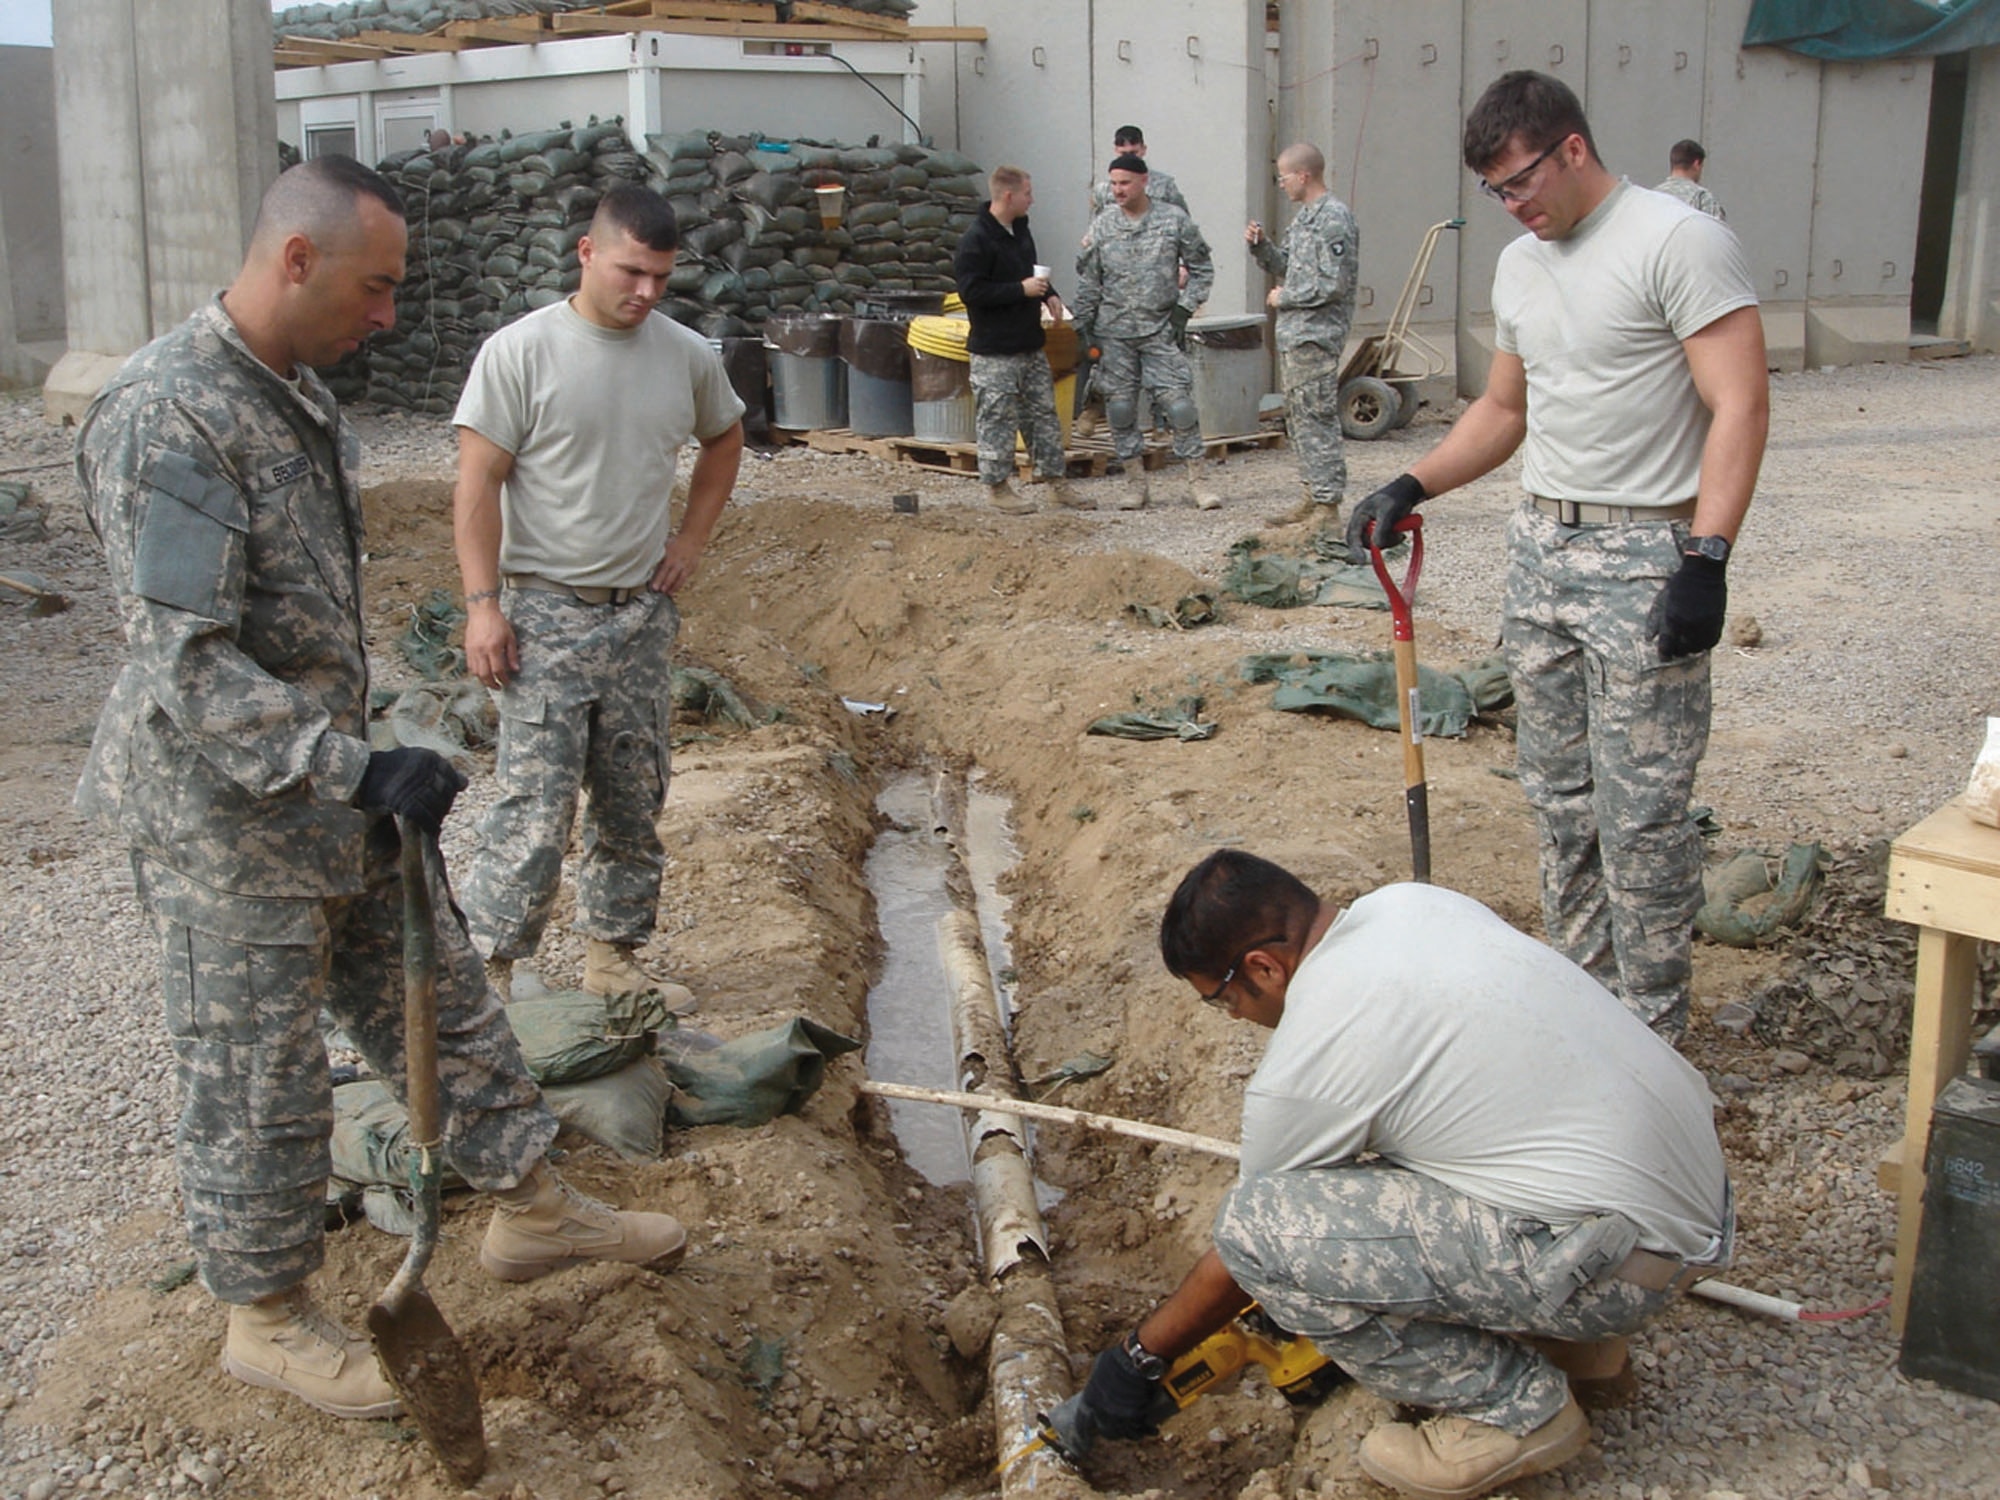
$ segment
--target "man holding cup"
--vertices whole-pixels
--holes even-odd
[[[1050,286],[1048,265],[1038,263],[1027,215],[1033,201],[1032,178],[1020,167],[999,166],[989,176],[990,199],[963,235],[954,258],[954,275],[971,324],[968,338],[980,477],[992,508],[1006,514],[1033,513],[1036,502],[1012,489],[1017,433],[1025,433],[1038,484],[1047,484],[1057,506],[1092,510],[1096,502],[1074,495],[1064,478],[1066,463],[1050,368],[1044,351],[1043,307],[1060,317],[1063,305]]]

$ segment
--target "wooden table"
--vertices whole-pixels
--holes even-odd
[[[1925,1185],[1924,1164],[1935,1097],[1966,1068],[1971,1046],[1971,1021],[1976,1002],[1978,940],[2000,941],[2000,830],[1974,822],[1954,800],[1894,840],[1889,867],[1885,914],[1919,927],[1906,1112],[1900,1171],[1895,1174],[1899,1201],[1891,1329],[1900,1336],[1906,1319]]]

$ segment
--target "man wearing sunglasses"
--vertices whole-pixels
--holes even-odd
[[[1216,1213],[1212,1245],[1173,1294],[1096,1361],[1085,1389],[1050,1416],[1067,1449],[1153,1433],[1166,1368],[1254,1301],[1281,1327],[1301,1335],[1376,1396],[1436,1413],[1421,1425],[1387,1422],[1362,1439],[1358,1462],[1370,1477],[1413,1496],[1461,1500],[1562,1464],[1584,1448],[1591,1430],[1563,1372],[1622,1356],[1622,1339],[1728,1260],[1734,1225],[1730,1189],[1703,1076],[1583,971],[1468,897],[1425,884],[1388,885],[1340,909],[1279,866],[1238,849],[1213,852],[1181,881],[1161,922],[1164,964],[1206,1001],[1274,1032],[1244,1097],[1239,1178]]]
[[[1724,628],[1727,561],[1752,496],[1768,429],[1768,381],[1756,292],[1739,242],[1722,223],[1610,174],[1599,159],[1577,97],[1553,77],[1515,71],[1492,84],[1466,121],[1463,156],[1485,192],[1528,231],[1502,251],[1493,283],[1496,346],[1486,389],[1430,454],[1355,507],[1346,536],[1353,555],[1388,536],[1419,502],[1483,476],[1521,449],[1526,500],[1510,521],[1502,641],[1518,704],[1518,774],[1539,824],[1544,919],[1550,940],[1670,1041],[1680,1038],[1689,1011],[1692,920],[1702,898],[1700,837],[1687,812],[1696,768],[1707,742],[1711,708],[1709,654]]]

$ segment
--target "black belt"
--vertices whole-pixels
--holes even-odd
[[[1689,500],[1666,506],[1614,505],[1562,500],[1530,494],[1529,499],[1534,508],[1567,526],[1585,526],[1660,521],[1692,520],[1697,502]]]
[[[1639,1286],[1646,1290],[1684,1292],[1696,1282],[1712,1274],[1714,1267],[1691,1265],[1677,1258],[1636,1249],[1612,1272],[1618,1278]]]
[[[615,588],[611,587],[572,585],[529,573],[508,573],[503,580],[509,588],[557,593],[590,606],[621,605],[648,592],[644,586]]]

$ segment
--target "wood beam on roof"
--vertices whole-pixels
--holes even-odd
[[[447,22],[442,31],[448,37],[502,43],[532,43],[547,37],[546,16],[534,15],[489,18]]]
[[[465,47],[465,39],[436,33],[411,33],[371,31],[358,34],[354,41],[396,52],[421,52],[460,51]]]
[[[815,0],[796,0],[790,8],[793,21],[843,24],[885,33],[900,39],[911,29],[903,18],[881,16]]]
[[[336,61],[359,60],[378,60],[390,54],[382,46],[366,44],[357,39],[334,40],[300,36],[285,36],[277,40],[277,49],[300,57],[313,64]]]

